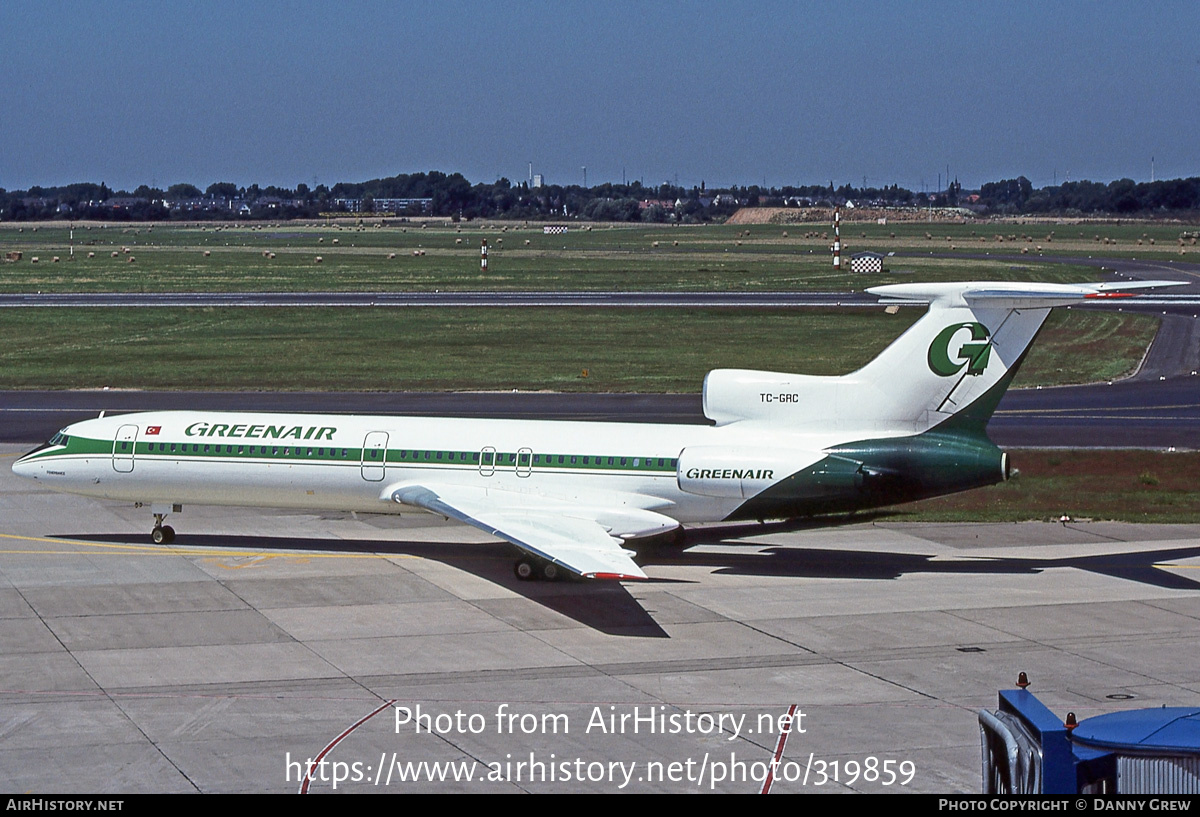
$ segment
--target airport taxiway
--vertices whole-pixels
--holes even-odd
[[[1119,709],[1196,704],[1200,688],[1200,526],[857,523],[819,529],[713,527],[691,533],[687,550],[662,549],[646,555],[650,583],[517,583],[509,549],[472,529],[423,514],[384,517],[191,507],[173,519],[180,535],[173,547],[148,544],[149,514],[130,505],[55,494],[14,478],[8,466],[23,446],[0,447],[0,777],[13,792],[297,792],[306,759],[325,759],[307,790],[333,791],[332,775],[344,774],[337,791],[618,791],[761,791],[757,775],[778,751],[779,720],[794,704],[805,716],[782,750],[773,792],[979,791],[978,711],[1026,670],[1038,695],[1057,713],[1085,717]],[[867,763],[912,763],[909,785],[864,779]],[[409,771],[451,779],[399,782]],[[846,783],[849,760],[859,764],[855,783]],[[414,726],[418,705],[429,729]]]

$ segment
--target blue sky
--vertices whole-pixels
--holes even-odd
[[[552,183],[592,183],[629,179],[690,185],[850,183],[933,189],[947,170],[967,187],[1024,173],[1038,186],[1066,179],[1150,178],[1152,156],[1157,179],[1200,175],[1200,4],[1193,2],[878,2],[603,2],[72,2],[0,0],[0,188],[92,181],[131,189],[141,183],[327,184],[429,170],[460,171],[473,181],[526,178],[530,163]]]

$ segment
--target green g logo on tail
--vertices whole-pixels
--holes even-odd
[[[983,374],[988,364],[991,348],[989,330],[979,322],[965,322],[946,326],[935,338],[929,348],[928,363],[931,370],[940,376],[952,376],[967,366],[967,373],[975,376]],[[952,358],[950,348],[955,335],[962,330],[970,330],[972,342],[963,343]]]

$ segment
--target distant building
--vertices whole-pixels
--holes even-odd
[[[432,198],[409,198],[375,198],[375,205],[376,211],[389,211],[399,213],[410,211],[428,213],[432,211]]]
[[[883,264],[885,256],[879,253],[866,251],[853,254],[851,261],[851,273],[879,273],[883,272]]]
[[[540,188],[544,186],[544,179],[542,174],[534,174],[532,177],[531,188]]]
[[[104,201],[102,206],[110,209],[114,211],[121,210],[126,210],[145,205],[150,203],[148,199],[137,197],[113,197]]]
[[[398,213],[411,212],[428,213],[432,211],[432,198],[377,198],[373,199],[373,212],[391,212]],[[357,198],[336,198],[334,202],[335,207],[351,212],[361,212],[363,199]]]
[[[225,199],[218,200],[214,199],[198,198],[200,199],[174,199],[170,200],[166,203],[169,208],[174,211],[213,211],[221,209],[225,209],[228,205]]]

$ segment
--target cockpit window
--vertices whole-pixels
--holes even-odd
[[[66,447],[71,437],[64,433],[65,429],[58,432],[46,442],[24,455],[29,456],[46,450],[58,446]]]

